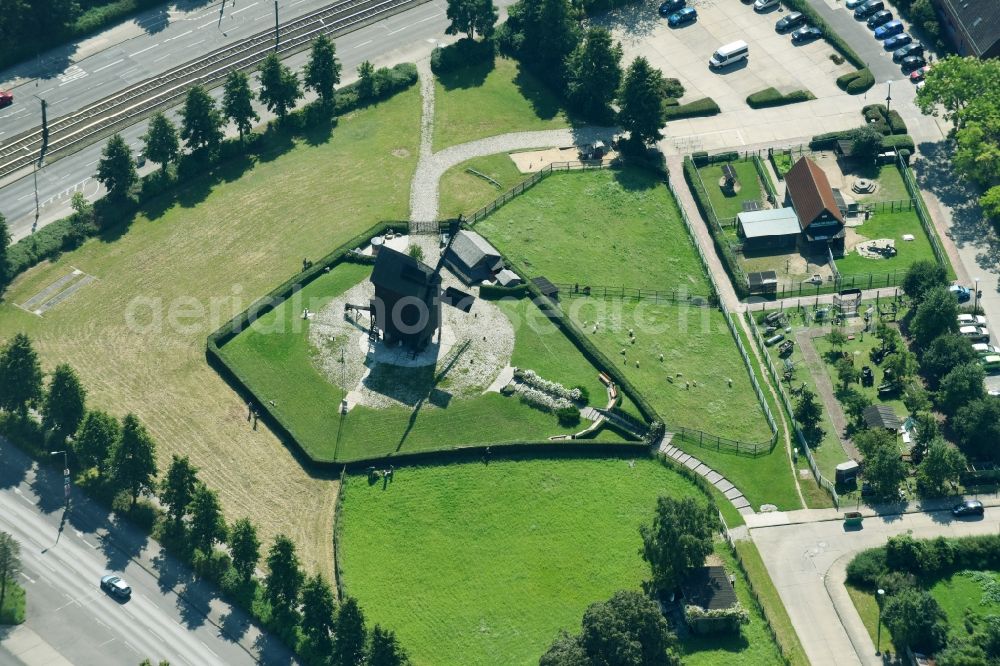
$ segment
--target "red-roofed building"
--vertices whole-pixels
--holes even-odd
[[[833,190],[826,175],[822,169],[807,157],[803,157],[785,174],[785,179],[787,194],[798,218],[803,240],[813,251],[824,251],[828,245],[835,255],[843,253],[845,230],[844,218],[835,198]]]

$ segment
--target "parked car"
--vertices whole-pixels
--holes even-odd
[[[857,19],[864,19],[879,11],[884,10],[884,4],[882,0],[869,0],[856,8],[853,16]]]
[[[971,299],[972,295],[971,291],[967,288],[956,284],[949,286],[948,291],[954,295],[955,295],[959,303],[963,303],[968,301]]]
[[[849,10],[853,10],[864,4],[868,0],[847,0],[845,3],[845,7]]]
[[[914,40],[911,36],[905,33],[900,33],[886,39],[883,43],[883,47],[887,50],[895,51],[897,49],[909,44]]]
[[[894,51],[893,54],[893,62],[900,62],[905,58],[914,55],[922,55],[924,52],[924,48],[919,42],[913,42]]]
[[[799,43],[809,41],[822,37],[822,32],[820,28],[813,26],[805,26],[794,31],[791,36],[792,42]]]
[[[904,58],[900,64],[903,72],[908,74],[914,70],[924,67],[927,63],[923,56],[919,55],[912,55]]]
[[[0,109],[13,104],[14,100],[13,93],[0,90]]]
[[[985,373],[988,374],[996,374],[1000,373],[1000,355],[994,354],[979,358],[979,361],[982,366]]]
[[[697,12],[694,7],[684,7],[679,11],[672,14],[668,17],[668,25],[671,27],[677,27],[696,20],[697,18]]]
[[[986,343],[974,343],[972,346],[975,353],[980,357],[989,355],[1000,354],[1000,347]]]
[[[755,0],[754,5],[754,10],[760,12],[769,9],[778,5],[781,0]]]
[[[988,322],[985,316],[966,313],[962,313],[957,316],[957,320],[960,326],[974,325],[979,326],[986,327]]]
[[[893,19],[893,15],[891,11],[882,9],[869,16],[866,23],[869,28],[873,30],[892,21]]]
[[[780,33],[791,29],[805,23],[806,17],[800,12],[791,12],[777,21],[775,25],[775,30]]]
[[[989,342],[990,338],[990,334],[987,328],[980,326],[971,325],[960,327],[959,334],[974,342]]]
[[[877,40],[882,40],[898,34],[903,31],[904,27],[901,21],[897,20],[891,20],[875,29],[874,35]]]
[[[686,5],[686,0],[666,0],[659,5],[658,12],[661,16],[666,17],[682,8]]]
[[[925,77],[931,66],[928,64],[910,73],[909,76],[911,82],[918,83],[922,82]]]
[[[130,587],[123,579],[118,576],[109,574],[104,576],[100,580],[100,586],[102,590],[119,599],[126,600],[131,597],[132,591]]]
[[[980,500],[965,500],[954,507],[953,506],[952,512],[955,517],[974,516],[982,516],[984,513],[984,506]]]

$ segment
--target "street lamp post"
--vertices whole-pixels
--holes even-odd
[[[63,455],[64,461],[63,473],[64,475],[64,496],[68,504],[70,493],[70,471],[68,467],[68,451],[66,450],[59,451],[51,452],[51,456]]]
[[[880,587],[877,591],[878,619],[877,638],[877,642],[876,657],[881,655],[880,647],[881,631],[881,618],[884,595],[885,595],[885,590]]]
[[[891,98],[891,80],[887,82],[887,92],[886,103],[887,117],[890,108]],[[888,122],[888,117],[887,120]]]
[[[974,280],[975,284],[974,305],[974,309],[973,313],[976,314],[978,313],[979,286],[980,279],[979,277],[975,277]]]

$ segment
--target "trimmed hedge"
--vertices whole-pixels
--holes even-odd
[[[814,136],[809,143],[810,149],[815,151],[828,150],[835,148],[838,141],[850,139],[854,129],[826,133]]]
[[[662,106],[662,110],[664,121],[693,117],[711,116],[719,113],[721,108],[710,98],[703,98],[686,104],[674,106],[667,104],[665,100]]]
[[[808,19],[808,23],[821,29],[824,39],[837,51],[841,54],[853,65],[858,68],[865,68],[866,64],[853,48],[835,32],[832,28],[816,11],[807,0],[783,0],[784,4],[791,9],[803,13]]]
[[[815,96],[810,92],[806,90],[797,90],[784,95],[773,87],[770,87],[749,95],[746,99],[746,103],[752,108],[765,108],[778,106],[816,99]]]
[[[869,68],[865,67],[854,72],[847,73],[837,78],[836,82],[839,88],[851,94],[860,94],[871,88],[875,82],[874,77]]]
[[[907,134],[907,126],[898,112],[894,110],[887,111],[885,105],[879,104],[874,104],[863,107],[862,111],[868,124],[874,124],[882,134]]]
[[[32,235],[26,237],[9,247],[8,252],[9,275],[11,280],[21,273],[43,261],[57,258],[62,252],[72,250],[79,246],[87,235],[94,232],[82,233],[74,223],[75,213],[43,227]]]
[[[889,111],[887,116],[888,120],[889,128],[892,134],[908,134],[908,129],[905,122],[896,110]]]
[[[907,134],[901,135],[891,135],[883,137],[882,144],[883,150],[889,150],[894,149],[899,150],[904,149],[909,150],[911,155],[915,148],[914,142],[911,136]]]
[[[697,151],[691,154],[691,158],[695,165],[699,167],[709,164],[709,159],[707,151]]]
[[[370,97],[361,97],[361,81],[357,81],[336,90],[334,113],[340,115],[385,99],[407,89],[416,83],[418,77],[415,63],[400,63],[391,68],[382,67],[375,70],[373,78],[373,91]]]
[[[492,63],[495,57],[496,50],[494,42],[490,39],[479,41],[465,37],[452,44],[442,47],[436,47],[431,53],[431,70],[438,75],[473,65],[487,62]]]
[[[522,298],[528,295],[529,291],[526,283],[510,287],[504,287],[490,284],[480,285],[479,297],[485,300],[499,300],[505,298]]]
[[[880,578],[893,571],[911,574],[925,580],[936,580],[957,571],[968,569],[981,570],[991,570],[1000,569],[1000,536],[993,534],[973,537],[947,538],[940,537],[929,540],[916,540],[904,534],[891,538],[886,546],[865,550],[854,557],[847,567],[847,579],[851,584],[866,589],[872,589],[878,586]]]

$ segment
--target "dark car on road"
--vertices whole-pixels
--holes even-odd
[[[905,33],[901,33],[888,38],[884,41],[883,46],[886,50],[893,50],[893,51],[909,44],[913,41],[913,38],[909,35]]]
[[[677,27],[696,20],[697,18],[697,12],[694,7],[685,7],[668,17],[668,25],[671,27]]]
[[[805,26],[796,30],[792,33],[791,38],[794,43],[800,43],[810,41],[822,37],[822,32],[818,27],[812,26]]]
[[[966,500],[952,508],[952,513],[954,517],[976,516],[980,516],[984,515],[984,506],[980,500]]]
[[[883,40],[901,33],[904,28],[900,20],[892,20],[875,29],[874,35],[877,40]]]
[[[777,21],[775,25],[775,30],[778,32],[784,32],[805,23],[806,17],[800,12],[792,12]]]
[[[893,20],[893,15],[891,11],[887,10],[880,10],[868,18],[867,25],[870,29],[875,29]]]
[[[118,576],[109,574],[104,576],[100,580],[100,585],[102,590],[119,599],[126,600],[131,597],[132,591],[128,584],[124,580]]]
[[[855,9],[854,16],[857,19],[864,19],[879,11],[884,9],[884,4],[882,0],[869,0]]]
[[[924,48],[920,43],[914,42],[893,51],[893,62],[901,62],[904,58],[915,55],[922,55],[924,52]]]
[[[659,7],[658,12],[661,16],[666,17],[680,9],[686,5],[686,0],[665,0]]]
[[[0,108],[3,108],[14,103],[14,97],[12,93],[0,90]]]
[[[923,56],[917,55],[911,55],[904,58],[901,63],[901,68],[904,73],[908,73],[926,65],[927,63]]]

